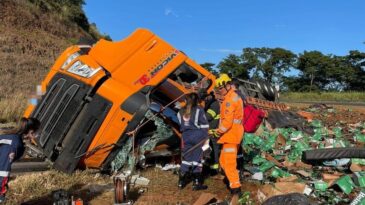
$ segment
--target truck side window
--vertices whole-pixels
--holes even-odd
[[[208,83],[206,81],[202,82],[202,80],[204,77],[204,76],[189,65],[185,63],[183,63],[169,76],[170,79],[179,83],[186,87],[199,85],[203,87],[204,88],[208,88],[212,82]]]

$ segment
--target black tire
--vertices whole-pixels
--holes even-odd
[[[275,88],[277,87],[273,86],[274,92],[274,102],[278,102],[279,100],[279,91]]]
[[[310,163],[314,163],[322,161],[338,159],[345,158],[365,158],[365,148],[330,148],[326,149],[322,149],[310,150],[304,152],[302,156],[302,160],[305,162]]]
[[[257,99],[267,100],[266,95],[267,97],[267,92],[264,85],[265,83],[259,80],[252,79],[249,81],[255,85],[250,84],[246,84],[245,86],[247,89],[248,94],[250,97],[259,98]],[[250,89],[254,89],[258,92],[250,91]]]
[[[262,94],[263,95],[265,100],[272,101],[276,100],[275,99],[274,91],[270,83],[262,81],[257,81],[257,85],[260,89]]]
[[[275,101],[275,92],[273,86],[272,87],[271,83],[265,82],[265,84],[267,91],[267,97],[266,95],[267,100],[271,101]]]
[[[259,89],[258,97],[261,99],[266,100],[265,93],[265,91],[261,82],[259,81],[253,81],[256,83],[257,89],[258,91]]]
[[[280,205],[284,204],[293,205],[311,205],[311,204],[309,200],[305,195],[297,193],[290,193],[292,194],[288,194],[282,195],[274,196],[266,200],[263,204],[264,205]]]
[[[268,95],[269,95],[267,87],[265,82],[260,81],[259,83],[262,91],[262,93],[266,100],[267,98],[268,100]]]

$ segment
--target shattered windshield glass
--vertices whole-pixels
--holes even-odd
[[[190,88],[194,87],[203,89],[207,89],[212,84],[211,80],[206,80],[206,79],[202,74],[198,72],[189,65],[185,63],[183,63],[177,68],[175,72],[174,72],[168,77],[172,80],[177,82],[182,85],[186,88]]]

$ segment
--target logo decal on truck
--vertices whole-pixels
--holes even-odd
[[[156,76],[158,72],[164,68],[171,60],[178,55],[180,51],[179,50],[175,50],[166,57],[168,58],[163,59],[161,63],[160,63],[155,67],[152,70],[149,74],[144,74],[133,84],[136,84],[141,83],[139,84],[144,85],[148,82],[154,77]]]

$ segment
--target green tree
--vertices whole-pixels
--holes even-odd
[[[325,85],[328,83],[328,79],[326,78],[326,74],[327,68],[331,66],[331,57],[325,55],[318,51],[304,51],[304,53],[303,54],[299,54],[297,66],[297,69],[301,71],[300,77],[304,79],[306,82],[305,90],[307,87],[310,92],[313,90],[324,89]]]
[[[213,75],[218,76],[218,71],[214,68],[215,64],[214,63],[206,62],[202,64],[199,65],[201,66],[213,74]]]
[[[242,79],[248,79],[249,77],[249,69],[243,62],[242,58],[239,56],[232,54],[230,54],[219,63],[218,66],[219,72],[223,73],[227,73],[234,77]]]
[[[326,90],[339,91],[348,89],[349,85],[349,82],[351,82],[356,78],[355,74],[355,70],[348,60],[345,56],[331,56],[330,63],[329,61],[328,66],[324,71],[327,82],[328,81],[325,87]]]
[[[303,78],[298,76],[283,76],[282,81],[281,91],[286,91],[295,92],[306,91],[308,88],[308,86],[305,86],[306,82],[306,79]]]
[[[265,47],[261,48],[244,48],[242,56],[243,62],[249,70],[253,70],[253,77],[258,78],[262,78],[267,81],[276,83],[281,82],[284,73],[288,71],[295,65],[296,59],[296,55],[290,51],[282,48],[268,48]]]
[[[353,77],[354,75],[355,77],[354,78],[350,78],[348,89],[349,90],[364,91],[365,89],[365,53],[355,50],[353,50],[349,52],[349,53],[346,57],[346,58],[351,65],[354,71]]]

